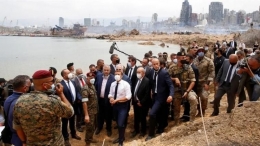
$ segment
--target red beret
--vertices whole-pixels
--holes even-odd
[[[47,70],[39,70],[35,72],[32,77],[34,78],[32,79],[42,79],[50,77],[52,77],[52,72]]]
[[[90,72],[85,75],[88,77],[95,77],[95,74],[91,72]]]

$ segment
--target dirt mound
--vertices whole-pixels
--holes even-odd
[[[252,29],[249,30],[244,33],[240,34],[236,34],[235,37],[239,43],[240,39],[241,40],[244,42],[247,47],[253,47],[253,46],[255,43],[255,41],[258,41],[259,44],[260,40],[260,30]]]
[[[210,117],[205,119],[205,125],[207,132],[209,143],[211,146],[220,145],[224,145],[222,146],[229,145],[258,145],[260,141],[260,111],[259,113],[260,106],[260,102],[246,102],[243,107],[235,108],[232,114],[222,114],[216,117]],[[171,128],[169,132],[163,134],[148,142],[134,141],[131,143],[137,143],[137,145],[154,145],[158,146],[171,145],[198,145],[203,146],[207,144],[203,128],[202,120],[197,120],[192,123],[185,123],[177,127]]]
[[[158,46],[165,47],[165,43],[162,43]]]
[[[143,42],[137,44],[141,45],[155,45],[153,42],[149,41],[147,42]]]
[[[129,35],[139,35],[139,31],[135,29],[134,29],[130,31]]]

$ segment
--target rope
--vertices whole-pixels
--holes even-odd
[[[102,146],[104,146],[105,142],[105,140],[104,138]]]
[[[204,131],[206,139],[207,145],[208,146],[209,146],[209,142],[206,130],[204,119],[202,111],[201,103],[201,99],[199,96],[199,101],[200,111],[202,119]]]

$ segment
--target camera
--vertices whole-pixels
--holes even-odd
[[[239,63],[239,67],[242,68],[248,68],[248,66],[245,59],[243,60]]]

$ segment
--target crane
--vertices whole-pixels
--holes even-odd
[[[4,17],[4,19],[2,23],[2,26],[4,26],[4,23],[6,19],[6,17]]]

